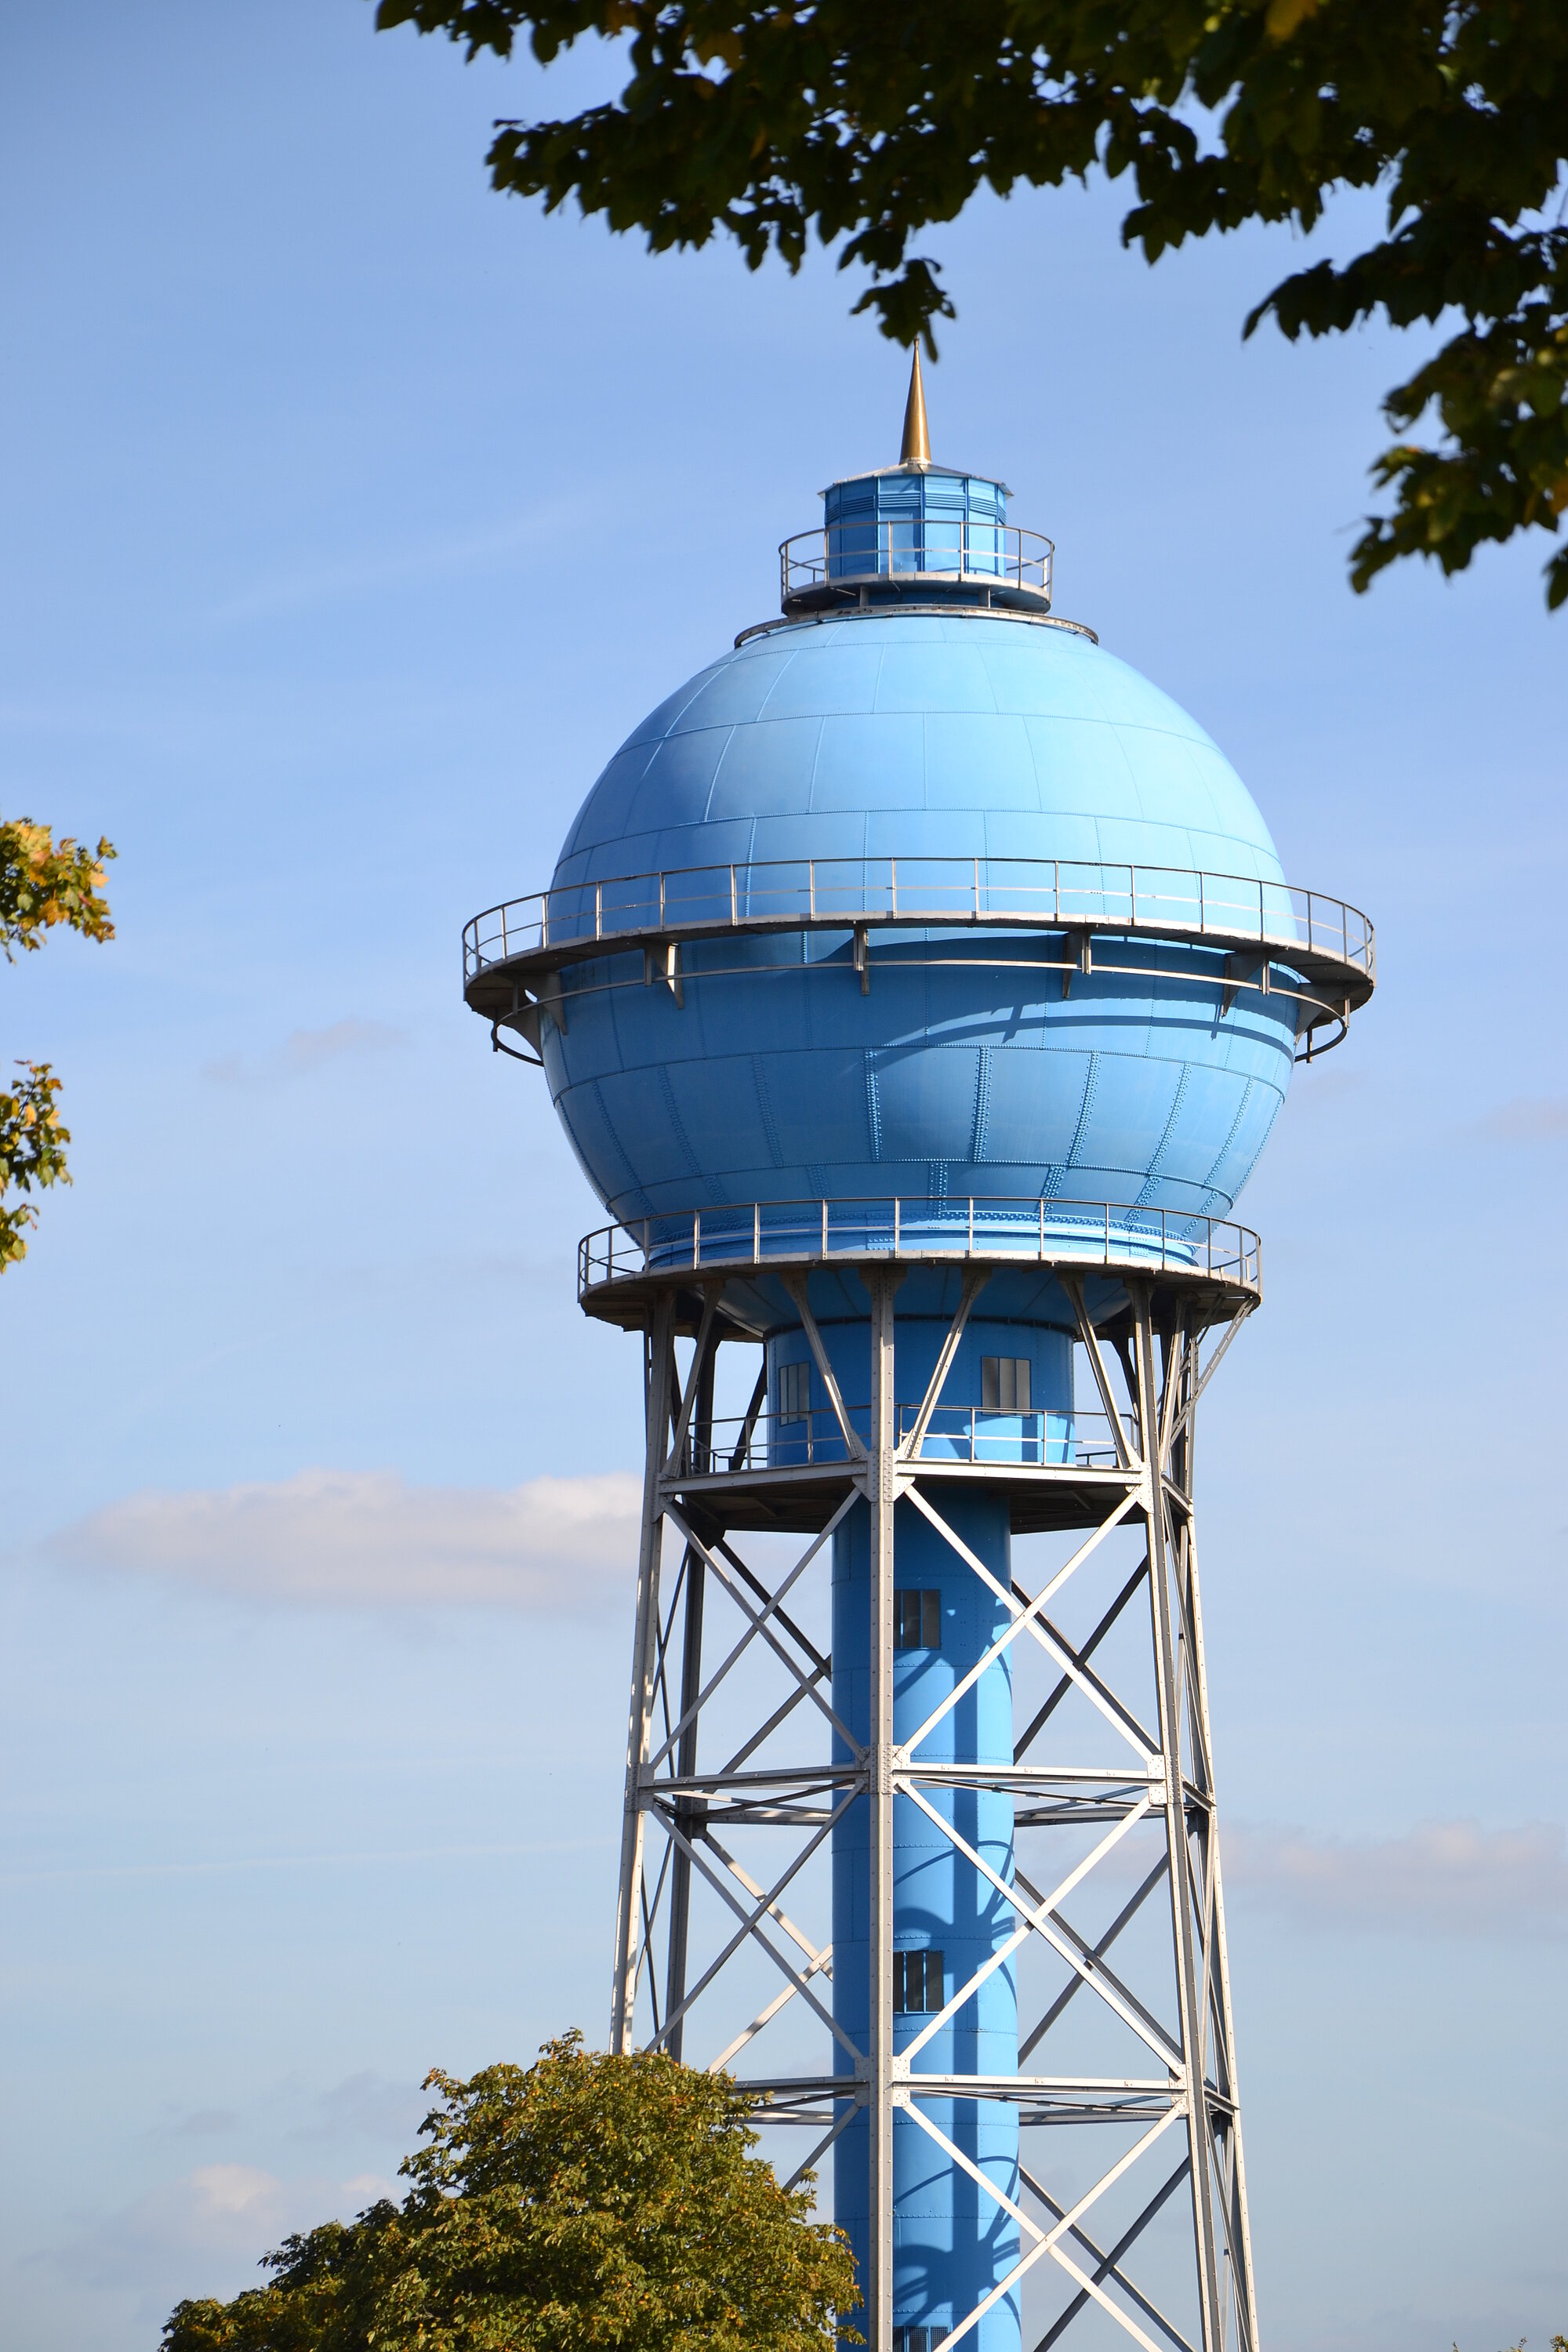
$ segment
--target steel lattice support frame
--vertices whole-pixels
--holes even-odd
[[[661,2048],[715,2069],[734,2064],[791,2002],[809,2010],[850,2071],[749,2076],[767,2120],[810,2127],[813,2147],[788,2177],[814,2168],[861,2106],[868,2109],[871,2231],[859,2326],[877,2352],[892,2345],[893,2116],[901,2109],[1018,2224],[1021,2252],[1012,2272],[931,2350],[948,2352],[1042,2261],[1056,2265],[1072,2294],[1035,2349],[1047,2352],[1092,2302],[1151,2352],[1199,2352],[1125,2265],[1135,2242],[1184,2189],[1190,2215],[1197,2335],[1203,2352],[1258,2352],[1214,1791],[1193,1483],[1197,1400],[1255,1300],[1209,1281],[1125,1273],[1116,1314],[1095,1324],[1073,1267],[1058,1270],[1110,1433],[1108,1466],[1008,1467],[1014,1496],[1070,1486],[1077,1517],[1039,1523],[1086,1527],[1084,1539],[1037,1592],[1004,1588],[948,1523],[942,1498],[954,1466],[928,1458],[927,1436],[965,1318],[989,1272],[973,1265],[927,1394],[909,1418],[893,1393],[896,1292],[907,1267],[873,1262],[858,1268],[868,1297],[868,1408],[846,1409],[808,1303],[809,1265],[789,1281],[838,1427],[838,1469],[804,1504],[808,1541],[783,1576],[761,1577],[729,1538],[736,1527],[756,1526],[759,1493],[787,1501],[799,1474],[755,1463],[753,1439],[766,1389],[761,1378],[734,1449],[721,1444],[712,1418],[714,1360],[722,1339],[757,1336],[726,1319],[724,1275],[651,1283],[645,1306],[647,1442],[610,2046]],[[1010,1938],[900,2053],[893,2018],[893,1811],[895,1796],[915,1804],[1015,1915]],[[901,1745],[893,1738],[894,1507],[910,1502],[1009,1612],[1005,1629],[953,1694]],[[832,2014],[832,1945],[791,1914],[791,1888],[854,1804],[871,1808],[869,2033],[857,2048]],[[869,1506],[873,1560],[869,1738],[859,1742],[833,1711],[830,1663],[789,1603],[830,1560],[833,1532],[858,1500]],[[1019,2036],[1018,2073],[1001,2078],[926,2073],[920,2053],[994,1969],[1031,1942],[1045,1946],[1068,1973],[1054,2001]],[[1037,1645],[1058,1676],[1052,1694],[1019,1735],[1011,1769],[924,1762],[921,1745],[977,1678],[1019,1641]],[[1007,1789],[1019,1828],[1104,1832],[1059,1884],[1038,1885],[1020,1864],[1004,1879],[941,1813],[928,1792],[954,1785]],[[1116,2077],[1032,2072],[1032,2062],[1077,1995],[1103,2003],[1148,2050],[1152,2064]],[[922,2099],[1013,2100],[1027,2138],[1015,2200],[944,2137]],[[742,1953],[762,1949],[782,1981],[772,2000],[712,2053],[688,2048],[691,2013]],[[759,1651],[784,1671],[788,1690],[716,1769],[699,1749],[704,1710]],[[1145,1555],[1086,1640],[1072,1643],[1048,1612],[1118,1528],[1140,1529]],[[1063,1908],[1134,1831],[1163,1828],[1163,1855],[1092,1942]],[[1028,1750],[1068,1694],[1078,1693],[1131,1752],[1127,1766],[1031,1764]],[[1089,2123],[1136,2135],[1085,2192],[1059,2197],[1036,2148],[1058,2128]],[[1093,1659],[1141,1594],[1147,1605],[1156,1721],[1146,1726]],[[1169,1981],[1154,1995],[1122,1979],[1107,1954],[1163,1887],[1170,1906]],[[1091,2210],[1118,2183],[1147,2181],[1136,2216],[1106,2245]],[[693,1958],[690,1899],[700,1885],[731,1922],[711,1955]],[[736,1830],[777,1832],[780,1864],[759,1877],[731,1851]],[[737,1638],[714,1639],[721,1595],[740,1620]],[[679,1328],[695,1343],[683,1378],[675,1353]],[[822,1760],[832,1730],[852,1760]]]

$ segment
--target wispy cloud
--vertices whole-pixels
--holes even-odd
[[[524,514],[468,532],[438,537],[344,557],[335,562],[310,563],[256,581],[206,610],[207,625],[219,628],[342,598],[477,571],[505,563],[548,542],[560,531],[580,535],[586,520],[578,501],[556,498]]]
[[[415,2146],[420,2126],[435,2104],[432,2093],[413,2083],[398,2083],[369,2071],[355,2074],[316,2097],[316,2120],[297,2126],[289,2137],[303,2142],[337,2142],[378,2138],[405,2149]]]
[[[237,2128],[240,2120],[237,2112],[230,2109],[207,2107],[189,2111],[162,2127],[163,2133],[171,2136],[208,2139],[230,2134]]]
[[[416,1486],[391,1472],[353,1473],[312,1467],[279,1483],[238,1485],[219,1490],[143,1491],[99,1510],[44,1541],[44,1556],[64,1566],[160,1576],[213,1591],[283,1603],[383,1607],[407,1604],[502,1603],[545,1614],[580,1615],[621,1602],[636,1563],[641,1481],[627,1472],[573,1477],[541,1476],[510,1489]]]
[[[313,2179],[287,2182],[256,2166],[226,2162],[201,2166],[176,2180],[161,2184],[122,2210],[89,2224],[53,2257],[75,2280],[98,2288],[142,2289],[143,2314],[153,2317],[181,2295],[231,2294],[245,2285],[261,2284],[255,2264],[290,2231],[310,2228],[329,2216],[348,2220],[383,2196],[399,2197],[398,2186],[378,2175],[365,2174],[340,2181]]]
[[[274,1053],[251,1059],[237,1055],[226,1055],[205,1066],[203,1076],[210,1082],[226,1085],[252,1086],[273,1085],[311,1073],[323,1065],[344,1057],[378,1055],[407,1045],[407,1031],[373,1020],[347,1017],[318,1029],[296,1029]]]
[[[1479,1132],[1494,1139],[1511,1142],[1538,1142],[1568,1139],[1568,1097],[1517,1097],[1492,1110],[1479,1124]]]
[[[1243,1901],[1280,1912],[1301,1926],[1461,1937],[1568,1934],[1568,1852],[1562,1826],[1541,1822],[1488,1831],[1474,1820],[1421,1822],[1403,1835],[1380,1841],[1323,1838],[1295,1830],[1231,1823],[1222,1834],[1222,1854],[1226,1880]]]

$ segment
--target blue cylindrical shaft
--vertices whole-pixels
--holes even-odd
[[[922,1766],[1011,1767],[1014,1734],[1010,1652],[994,1661],[921,1739],[918,1736],[1006,1629],[1011,1576],[1010,1507],[1003,1486],[966,1472],[1069,1458],[1072,1443],[1071,1344],[1065,1332],[1043,1323],[973,1318],[964,1328],[921,1454],[945,1470],[926,1486],[934,1507],[994,1581],[994,1591],[910,1500],[900,1500],[894,1513],[893,1738]],[[1019,1923],[1005,1892],[1013,1876],[1013,1798],[1005,1790],[943,1785],[939,1779],[920,1792],[970,1851],[963,1853],[910,1795],[894,1797],[894,2049],[902,2054],[1007,1943]],[[908,2112],[893,2119],[894,2352],[935,2343],[998,2285],[1019,2256],[1017,2224]],[[874,1610],[869,1507],[858,1503],[834,1538],[832,1654],[834,1710],[859,1740],[869,1732]],[[871,1819],[864,1801],[848,1811],[833,1835],[834,2004],[836,2017],[858,2048],[868,2046]],[[1017,2064],[1016,1984],[1013,1958],[1002,1959],[911,2058],[915,2074],[1012,2076]],[[769,1344],[774,1457],[782,1463],[846,1458],[804,1328],[782,1329]],[[1017,2109],[1005,2099],[922,2098],[919,2109],[1005,2196],[1017,2200]],[[915,1312],[895,1326],[900,1433],[910,1429],[947,1334],[955,1292],[939,1313]],[[864,2268],[869,2231],[867,2126],[857,2117],[836,2147],[834,2210]],[[846,1319],[826,1324],[821,1333],[851,1417],[863,1427],[868,1327]],[[973,2336],[977,2352],[1018,2352],[1021,2319],[1016,2294],[992,2307]]]
[[[927,2327],[935,2340],[985,2296],[1018,2259],[1017,2225],[910,2116],[894,2118],[893,2309],[895,2328]],[[904,2051],[1010,1937],[1016,1919],[1009,1903],[909,1796],[894,1798],[895,2050]],[[914,1735],[1005,1629],[1008,1612],[907,1500],[895,1510],[895,1613],[910,1643],[894,1654],[894,1738]],[[838,1826],[833,1852],[835,2015],[862,2048],[868,2030],[869,1815],[860,1804]],[[858,1505],[835,1538],[833,1641],[835,1710],[862,1737],[869,1719],[871,1581],[869,1507]],[[1011,1959],[1003,1962],[914,2059],[920,2071],[1009,2075],[1016,2069],[1016,1985]],[[923,1762],[1011,1764],[1013,1735],[1010,1670],[1003,1661],[984,1674],[920,1748]],[[931,2121],[1010,2199],[1017,2198],[1017,2110],[1001,2101],[937,2099],[921,2102]],[[1012,1877],[1013,1799],[996,1790],[927,1790],[928,1801],[1005,1885]],[[1005,1503],[972,1489],[943,1492],[944,1517],[1006,1588],[1010,1540]],[[868,2235],[866,2125],[859,2121],[842,2137],[834,2210],[864,2266]],[[1018,2352],[1020,2319],[1016,2297],[996,2304],[975,2335],[978,2352]]]

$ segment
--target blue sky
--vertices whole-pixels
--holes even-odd
[[[364,0],[88,5],[0,20],[1,375],[0,807],[118,842],[112,947],[62,941],[0,975],[0,1052],[53,1057],[66,1076],[76,1176],[0,1290],[6,1507],[3,1673],[7,2170],[1,2298],[18,2352],[132,2352],[181,2293],[235,2291],[282,2231],[364,2201],[413,2138],[424,2071],[520,2056],[570,2022],[603,2035],[628,1628],[623,1541],[640,1422],[637,1350],[575,1310],[573,1249],[596,1212],[535,1079],[496,1059],[458,995],[458,932],[472,911],[545,879],[575,805],[631,722],[776,603],[775,542],[813,522],[823,482],[895,454],[903,372],[826,261],[751,278],[730,253],[667,260],[489,194],[479,163],[492,116],[531,107],[538,79],[372,29]],[[1410,572],[1355,600],[1343,580],[1384,388],[1417,352],[1376,331],[1300,351],[1239,323],[1300,248],[1256,235],[1146,267],[1121,251],[1105,192],[985,204],[936,239],[962,310],[928,383],[937,453],[1007,477],[1016,519],[1055,536],[1059,604],[1198,716],[1251,783],[1292,877],[1366,906],[1379,924],[1381,988],[1346,1050],[1301,1076],[1241,1208],[1265,1236],[1268,1297],[1205,1402],[1205,1582],[1260,2295],[1278,2352],[1542,2343],[1568,2323],[1564,1609],[1561,1205],[1568,1106],[1555,975],[1565,882],[1562,709],[1568,623],[1542,613],[1538,546],[1489,552],[1457,583]],[[592,85],[576,64],[547,84],[555,110]]]

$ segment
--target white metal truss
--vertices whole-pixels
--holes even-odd
[[[788,1282],[841,1442],[835,1471],[757,1467],[751,1444],[766,1392],[761,1378],[733,1450],[712,1418],[719,1346],[747,1334],[728,1318],[721,1275],[695,1301],[689,1272],[655,1291],[646,1337],[647,1444],[613,1995],[612,2047],[651,2048],[739,2074],[759,2093],[762,2117],[810,2132],[810,2153],[779,2172],[798,2180],[867,2109],[870,2231],[858,2324],[876,2352],[891,2347],[894,2113],[910,2116],[1018,2228],[1017,2262],[931,2351],[948,2352],[1031,2273],[1057,2273],[1068,2297],[1034,2344],[1047,2352],[1091,2305],[1149,2352],[1258,2352],[1215,1801],[1192,1483],[1196,1402],[1254,1301],[1199,1278],[1175,1283],[1130,1270],[1098,1327],[1070,1267],[1059,1273],[1110,1434],[1091,1486],[1072,1465],[1006,1468],[1011,1493],[1071,1485],[1083,1538],[1035,1591],[1005,1583],[958,1536],[944,1504],[950,1481],[1003,1474],[936,1457],[927,1444],[963,1328],[993,1269],[970,1265],[926,1395],[900,1404],[893,1385],[896,1291],[906,1269],[868,1260],[858,1270],[868,1296],[868,1407],[846,1405],[810,1303],[808,1267]],[[1012,1915],[1008,1935],[900,2053],[894,2048],[893,1810],[895,1795],[913,1803]],[[893,1738],[894,1511],[900,1498],[914,1507],[1006,1612],[1001,1633],[954,1689],[901,1744]],[[872,1600],[868,1737],[858,1740],[834,1709],[830,1657],[802,1623],[802,1598],[829,1570],[833,1532],[859,1500],[869,1506]],[[831,1933],[812,1918],[813,1886],[834,1829],[856,1805],[869,1808],[870,2024],[860,2047],[833,2015]],[[1044,1956],[1060,1984],[1035,2015],[1020,2007],[1017,2073],[1003,2077],[931,2072],[930,2046],[994,1971],[1028,1950]],[[937,1762],[929,1743],[954,1706],[1026,1644],[1052,1678],[1005,1768]],[[1012,2101],[1025,2149],[1014,2196],[942,2134],[925,2103],[955,2098]],[[1182,2191],[1190,2226],[1193,2321],[1173,2316],[1135,2271],[1141,2237]],[[1014,1801],[1017,1852],[1010,1876],[995,1869],[933,1801],[952,1787],[1005,1790]],[[1111,2019],[1137,2056],[1123,2073],[1050,2069],[1053,2041],[1069,2012]],[[1107,1538],[1136,1530],[1143,1551],[1086,1635],[1069,1639],[1058,1606],[1110,1567]],[[811,2018],[825,2055],[817,2071],[752,2072],[780,2021]],[[765,1524],[770,1494],[805,1539],[784,1572],[738,1547],[736,1527]],[[1060,2158],[1087,2124],[1127,2141],[1087,2188],[1066,2188]],[[1035,1760],[1037,1744],[1070,1698],[1101,1751],[1073,1762]],[[1160,1983],[1114,1948],[1164,1913]],[[1038,1868],[1034,1853],[1058,1831],[1100,1833],[1067,1869]],[[1140,1688],[1104,1664],[1147,1612]],[[763,1958],[767,1989],[725,2012],[728,1982]],[[1071,1916],[1092,1886],[1114,1915],[1092,1935]],[[1094,2210],[1115,2191],[1137,2210],[1109,2232]],[[1159,1850],[1131,1873],[1135,1832]],[[694,1336],[684,1374],[676,1360],[679,1328]],[[747,1679],[765,1665],[767,1695],[753,1702]],[[729,1754],[710,1761],[721,1717]]]

